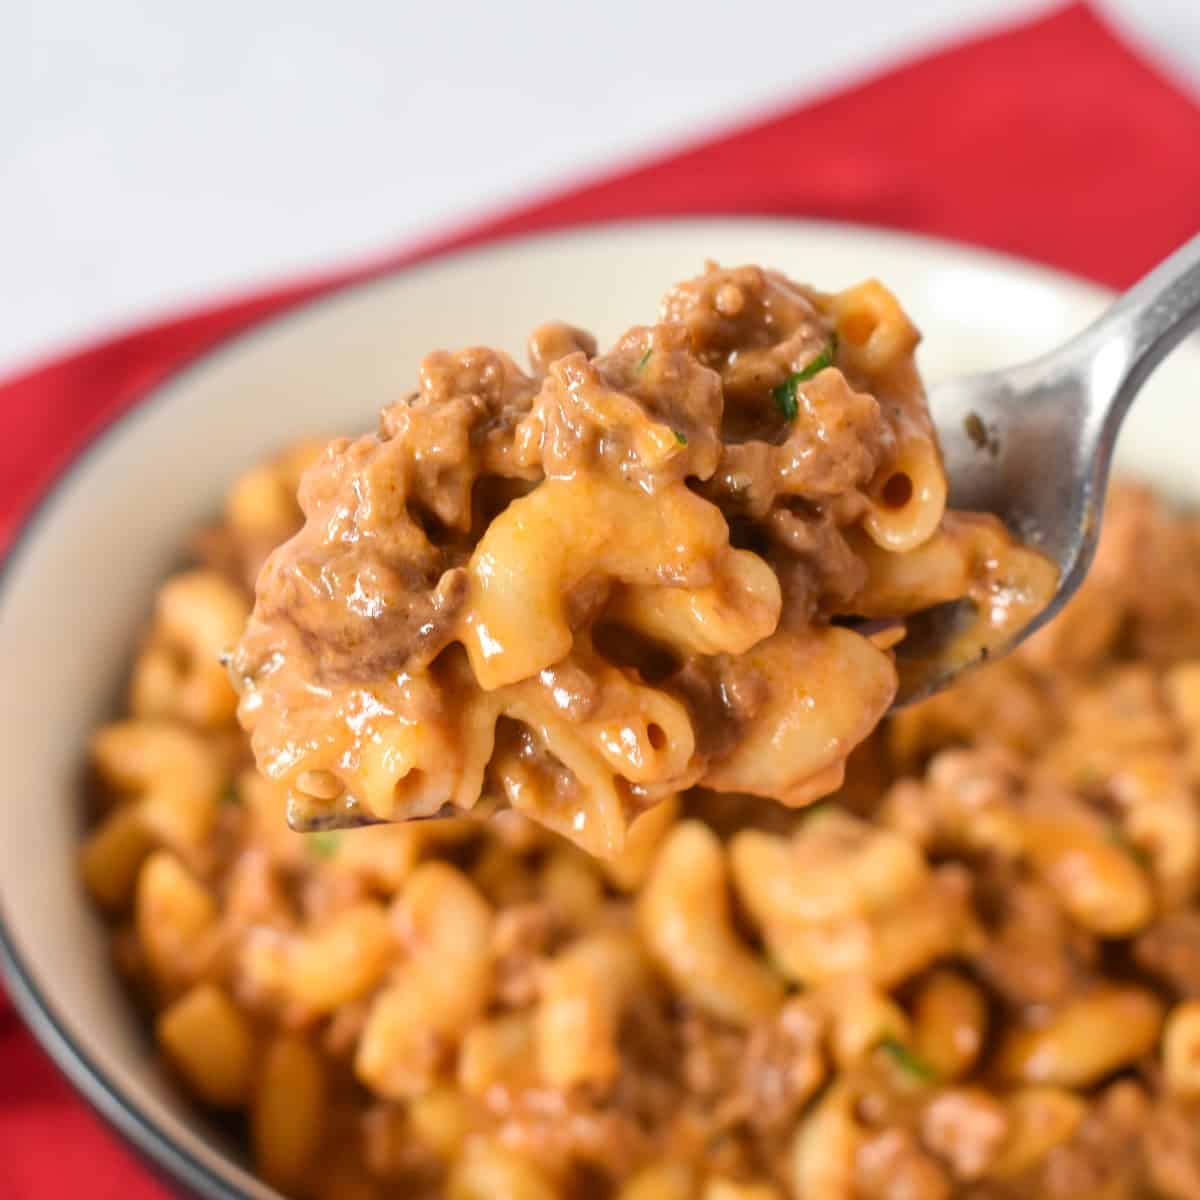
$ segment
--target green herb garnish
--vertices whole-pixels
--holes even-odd
[[[790,423],[795,419],[798,409],[796,394],[797,384],[801,381],[799,374],[792,373],[784,382],[773,389],[773,396],[777,407],[785,419]]]
[[[937,1072],[921,1057],[894,1036],[887,1036],[880,1043],[880,1047],[906,1072],[921,1082],[932,1083],[937,1081]]]
[[[811,379],[820,372],[834,365],[838,342],[835,332],[826,347],[800,371],[789,374],[783,383],[774,388],[772,393],[776,404],[785,419],[790,422],[794,420],[798,411],[796,392],[798,385]]]
[[[222,792],[220,797],[222,804],[229,805],[236,805],[240,803],[240,795],[236,783],[232,781],[227,784]]]
[[[682,432],[676,429],[674,432],[677,442],[682,445],[687,445],[688,441],[687,436]]]
[[[1142,867],[1148,869],[1153,865],[1149,854],[1141,847],[1130,841],[1122,829],[1114,823],[1108,826],[1108,837],[1110,841],[1128,854]]]
[[[837,807],[830,800],[820,800],[807,806],[800,810],[800,819],[802,824],[809,825],[826,817]]]
[[[637,372],[641,372],[648,362],[652,355],[653,351],[652,346],[651,348],[647,348],[638,361],[635,368]]]
[[[308,844],[311,851],[319,857],[327,859],[335,854],[340,844],[340,835],[335,832],[316,832],[308,835]]]

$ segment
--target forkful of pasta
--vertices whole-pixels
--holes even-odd
[[[254,616],[228,662],[260,771],[289,787],[289,822],[300,831],[514,809],[605,858],[621,855],[648,811],[690,789],[761,796],[798,808],[839,789],[848,756],[893,706],[929,695],[970,665],[1005,652],[1041,625],[1079,584],[1093,553],[1113,439],[1132,397],[1158,360],[1200,319],[1200,242],[1192,242],[1065,348],[1021,368],[942,385],[933,396],[940,446],[913,357],[920,336],[892,294],[875,280],[829,294],[760,267],[717,267],[667,291],[656,324],[633,327],[602,353],[587,332],[555,322],[530,335],[528,371],[499,350],[434,351],[421,362],[415,393],[384,409],[375,434],[332,442],[304,477],[298,493],[305,524],[269,556],[258,578]]]

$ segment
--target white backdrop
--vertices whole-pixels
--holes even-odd
[[[856,0],[853,23],[832,0],[690,0],[686,7],[640,0],[581,3],[372,0],[5,0],[0,5],[0,374],[68,343],[237,288],[392,247],[509,202],[829,88],[949,38],[1049,7],[1039,0]],[[1200,0],[1102,0],[1107,15],[1200,90]]]

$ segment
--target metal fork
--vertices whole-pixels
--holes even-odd
[[[944,382],[930,392],[930,408],[944,452],[951,507],[992,513],[1000,517],[1015,535],[1053,560],[1060,570],[1058,589],[1051,603],[1005,644],[988,648],[988,658],[1007,653],[1057,614],[1080,586],[1095,553],[1114,447],[1121,425],[1135,397],[1158,364],[1186,335],[1200,327],[1200,238],[1198,234],[1117,300],[1100,318],[1064,345],[1028,363]],[[959,671],[977,663],[949,656],[948,649],[963,621],[962,605],[942,605],[910,623],[910,634],[896,649],[902,682],[896,704],[909,704],[947,686]]]

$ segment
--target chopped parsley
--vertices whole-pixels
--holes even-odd
[[[810,824],[823,819],[834,810],[835,806],[830,800],[820,800],[801,809],[801,820],[803,824]]]
[[[1108,826],[1108,836],[1110,841],[1128,854],[1143,868],[1149,868],[1152,864],[1150,856],[1145,849],[1130,841],[1123,830],[1117,824],[1113,823]]]
[[[674,430],[674,434],[677,442],[682,445],[688,445],[688,440],[686,434],[678,430]]]
[[[335,854],[340,844],[340,836],[337,832],[322,831],[308,835],[308,845],[310,850],[319,857],[327,859]]]
[[[236,783],[231,780],[226,786],[222,792],[220,798],[222,803],[226,805],[236,805],[240,803],[240,795]]]
[[[796,394],[797,383],[801,382],[799,374],[793,372],[784,382],[773,389],[773,396],[777,407],[785,419],[790,423],[795,419],[798,409]]]
[[[648,347],[638,361],[635,368],[637,372],[641,372],[647,364],[652,355],[653,351],[652,347]]]
[[[926,1083],[937,1082],[937,1073],[930,1064],[894,1036],[887,1036],[880,1043],[880,1047],[907,1073],[919,1081]]]
[[[798,411],[796,391],[799,384],[806,382],[822,371],[834,365],[838,342],[835,332],[826,347],[799,371],[789,374],[783,383],[774,388],[772,394],[776,404],[785,419],[790,422],[794,420]]]

